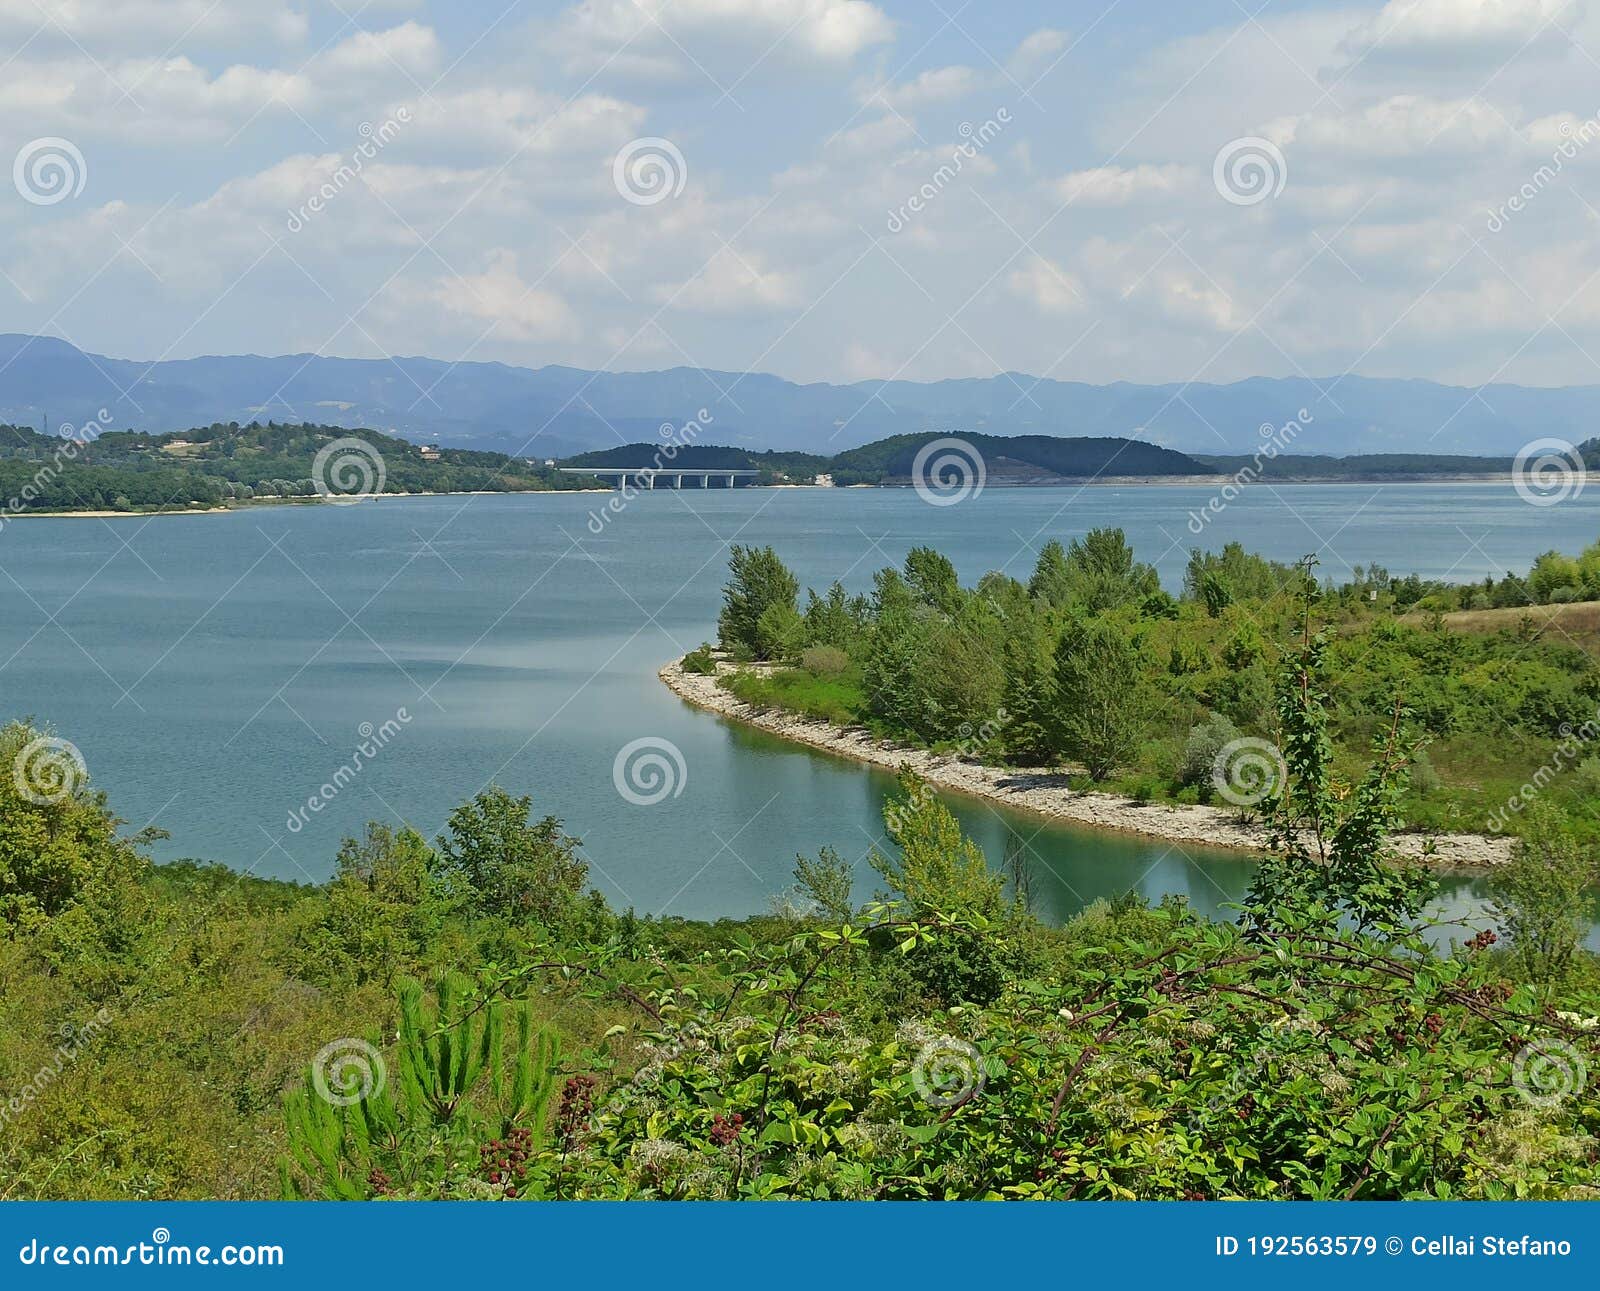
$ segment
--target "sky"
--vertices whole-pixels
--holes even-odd
[[[1549,385],[1600,384],[1600,0],[1396,0],[1361,5],[1249,0],[1116,0],[1094,3],[826,0],[456,0],[0,0],[0,153],[13,159],[11,190],[0,187],[0,330],[60,336],[89,351],[142,360],[228,353],[414,356],[627,370],[693,366],[820,381],[970,377],[1009,371],[1091,382],[1233,381],[1256,375],[1364,375]]]

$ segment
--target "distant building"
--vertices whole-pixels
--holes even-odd
[[[430,462],[438,462],[441,458],[441,451],[438,445],[430,444],[421,447],[419,451],[423,459]]]
[[[814,485],[822,487],[834,487],[834,480],[831,473],[819,473],[814,478]]]

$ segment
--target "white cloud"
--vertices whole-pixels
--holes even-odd
[[[527,283],[520,277],[517,254],[502,247],[491,252],[482,273],[441,277],[425,293],[426,297],[450,312],[489,326],[502,336],[518,340],[543,341],[577,337],[579,325],[572,311],[559,296],[536,283]]]
[[[537,158],[560,153],[600,154],[618,148],[639,133],[646,117],[643,109],[609,96],[586,94],[570,99],[521,87],[482,86],[461,90],[444,90],[409,101],[414,123],[406,129],[402,149],[439,149],[454,158],[483,157],[499,164],[519,154]]]
[[[1349,113],[1312,115],[1268,125],[1266,134],[1285,147],[1292,168],[1299,157],[1309,150],[1349,158],[1419,161],[1503,152],[1516,138],[1503,113],[1478,98],[1445,101],[1405,93]]]
[[[1042,313],[1060,315],[1080,313],[1086,306],[1087,298],[1084,287],[1078,279],[1044,257],[1034,257],[1008,275],[1007,284],[1012,293],[1029,302]]]
[[[843,66],[871,47],[891,40],[894,28],[882,10],[866,0],[583,0],[563,15],[556,28],[554,44],[575,70],[688,81],[709,73],[723,82],[744,77],[757,66]]]
[[[681,287],[659,288],[657,294],[664,303],[670,300],[675,308],[714,314],[746,314],[793,308],[802,302],[799,280],[795,275],[767,268],[759,254],[725,247],[714,254],[704,267]]]
[[[879,157],[903,148],[916,139],[915,128],[903,117],[890,114],[853,127],[835,135],[826,142],[826,151],[838,157],[850,158]]]
[[[319,80],[330,81],[346,78],[387,77],[395,73],[418,78],[430,75],[438,66],[440,54],[438,38],[432,29],[410,20],[385,31],[361,31],[347,38],[315,58],[314,64]]]
[[[305,40],[309,25],[305,13],[274,0],[0,0],[0,30],[23,33],[45,47],[61,41],[92,49],[114,48],[125,51],[130,40],[161,42],[167,48],[174,40],[194,44],[214,42],[233,49],[264,38],[291,45]]]
[[[1544,37],[1563,36],[1563,25],[1578,12],[1574,0],[1390,0],[1374,19],[1353,29],[1344,46],[1355,57],[1396,57],[1422,55],[1443,55],[1457,58],[1474,51],[1509,59],[1527,45]]]
[[[0,109],[12,120],[79,139],[110,138],[160,144],[177,140],[223,139],[242,122],[270,108],[306,110],[314,93],[310,78],[296,73],[236,65],[213,77],[182,55],[161,59],[124,60],[97,66],[88,59],[36,62],[15,61],[0,80]]]
[[[1184,186],[1190,175],[1185,168],[1177,165],[1141,165],[1127,168],[1114,165],[1069,173],[1054,183],[1054,192],[1065,202],[1094,206],[1101,205],[1110,206],[1123,205],[1145,198],[1169,198]]]
[[[1587,150],[1597,141],[1597,134],[1600,130],[1600,113],[1583,117],[1571,112],[1561,112],[1532,121],[1522,131],[1532,147],[1541,151],[1570,150]],[[1590,154],[1596,160],[1600,160],[1600,149],[1593,149]]]
[[[876,88],[867,96],[868,102],[885,104],[898,112],[914,112],[920,107],[964,97],[977,88],[980,82],[973,68],[961,65],[953,65],[923,72],[909,82]]]
[[[1069,47],[1070,33],[1055,28],[1041,28],[1031,33],[1020,42],[1007,61],[1007,66],[1011,75],[1025,80],[1044,76],[1057,66],[1062,52]]]

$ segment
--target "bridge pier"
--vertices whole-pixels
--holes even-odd
[[[561,467],[563,474],[591,476],[602,480],[611,479],[619,491],[625,489],[630,485],[653,491],[658,476],[670,477],[671,486],[681,491],[686,477],[699,476],[701,489],[709,489],[713,478],[725,479],[727,488],[736,488],[738,478],[742,476],[752,481],[759,476],[759,471],[752,469],[712,470],[690,471],[657,467],[621,468],[615,467],[591,468]]]

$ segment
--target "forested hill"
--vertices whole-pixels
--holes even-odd
[[[753,452],[738,448],[712,445],[632,444],[567,458],[566,465],[602,468],[657,466],[696,469],[760,469],[763,482],[790,480],[807,483],[818,474],[831,474],[837,484],[905,484],[915,476],[917,453],[947,436],[933,432],[894,436],[832,457],[794,452]],[[976,470],[974,451],[981,456],[986,479],[999,483],[1042,483],[1057,479],[1084,479],[1109,476],[1179,476],[1217,474],[1216,470],[1185,454],[1127,438],[1076,438],[1035,435],[1006,437],[963,432],[955,454]],[[921,473],[934,469],[942,453],[932,448]]]
[[[0,495],[6,511],[145,510],[216,506],[259,499],[311,499],[323,493],[515,492],[594,487],[598,480],[556,469],[653,467],[686,471],[756,470],[758,484],[811,483],[825,475],[838,485],[908,485],[919,477],[933,482],[949,471],[999,486],[1128,478],[1222,477],[1246,470],[1271,478],[1295,480],[1396,480],[1459,477],[1503,478],[1511,471],[1511,459],[1411,454],[1363,455],[1198,456],[1123,437],[996,436],[967,432],[954,437],[932,432],[895,436],[830,456],[665,440],[627,444],[560,460],[429,446],[371,430],[321,424],[219,423],[164,435],[80,428],[81,439],[67,439],[25,427],[0,425]],[[1588,441],[1581,450],[1592,468],[1600,465],[1600,441]]]
[[[1358,454],[1343,456],[1280,451],[1250,455],[1185,454],[1143,441],[1121,437],[999,436],[962,432],[949,463],[954,467],[963,456],[974,471],[980,456],[986,484],[1022,484],[1124,477],[1232,476],[1247,471],[1253,476],[1296,481],[1396,481],[1459,478],[1507,479],[1514,467],[1511,457],[1477,457],[1455,454]],[[755,452],[743,448],[712,444],[634,443],[565,458],[563,465],[595,468],[680,467],[686,470],[753,469],[762,472],[760,482],[809,482],[821,473],[831,475],[836,484],[909,484],[917,473],[916,458],[924,448],[950,436],[935,431],[891,437],[832,456],[782,451]],[[1579,448],[1591,469],[1600,469],[1600,440],[1590,440]],[[931,448],[922,472],[925,477],[945,454]]]
[[[754,469],[763,472],[763,482],[790,480],[808,482],[816,475],[830,470],[833,459],[826,456],[799,452],[766,451],[756,452],[731,446],[688,444],[662,441],[655,443],[633,443],[581,454],[564,460],[563,466],[608,469],[645,467],[680,468],[687,470],[735,470]]]
[[[1186,454],[1136,440],[1117,437],[1093,438],[1064,438],[1041,435],[1006,437],[964,433],[959,439],[981,454],[988,480],[1014,483],[1045,482],[1053,478],[1081,479],[1122,476],[1182,476],[1215,474],[1212,470]],[[918,453],[942,437],[936,434],[899,435],[842,453],[832,461],[837,482],[890,482],[910,480],[915,472]],[[938,460],[939,450],[931,449],[924,470]]]
[[[260,498],[312,498],[323,492],[388,493],[480,491],[525,491],[576,487],[584,481],[506,454],[456,450],[428,451],[406,440],[372,431],[303,424],[223,423],[155,437],[134,431],[110,431],[80,441],[42,434],[27,427],[0,426],[0,498],[10,498],[7,510],[106,510],[127,511],[212,506]]]

